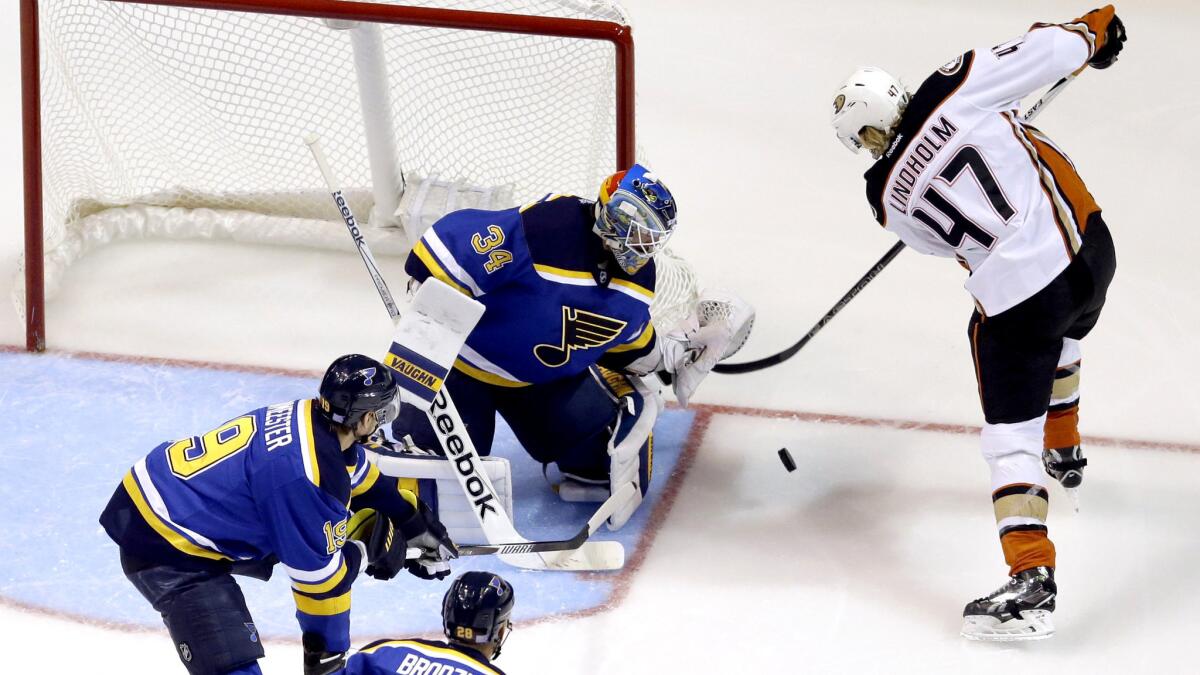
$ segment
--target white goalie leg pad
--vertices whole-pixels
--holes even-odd
[[[436,514],[455,543],[473,544],[488,543],[475,514],[475,504],[464,492],[454,473],[453,465],[440,456],[424,455],[408,457],[368,453],[382,474],[398,478],[433,481],[434,496],[423,491],[419,496],[428,503],[436,505]],[[511,468],[508,460],[500,457],[482,457],[480,465],[483,473],[488,476],[506,513],[513,513],[513,502]]]
[[[650,387],[639,377],[629,377],[630,382],[643,399],[643,407],[641,412],[622,407],[618,412],[618,418],[615,425],[620,435],[624,416],[638,414],[636,421],[622,437],[615,436],[609,441],[610,471],[610,488],[632,482],[637,486],[625,504],[617,508],[607,522],[608,529],[616,531],[625,524],[641,504],[647,485],[641,485],[641,450],[647,443],[651,443],[651,435],[659,414],[664,406],[664,401],[655,388]],[[632,405],[632,399],[625,398],[619,403]]]

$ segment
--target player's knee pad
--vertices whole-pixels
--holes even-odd
[[[223,675],[227,673],[258,673],[256,661],[265,655],[258,633],[239,587],[230,575],[221,575],[190,587],[164,603],[160,611],[181,660],[191,675]]]
[[[1045,413],[1037,418],[1010,424],[985,424],[981,431],[981,451],[991,470],[991,479],[993,491],[1008,485],[1018,484],[1045,485],[1045,479],[1042,467],[1042,455],[1043,433],[1046,418]]]

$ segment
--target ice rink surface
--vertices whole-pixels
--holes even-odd
[[[1087,71],[1045,112],[1038,125],[1069,152],[1103,209],[1116,241],[1119,267],[1101,323],[1084,344],[1082,431],[1092,442],[1080,514],[1054,489],[1049,526],[1059,552],[1058,636],[1018,647],[967,643],[957,636],[962,605],[999,585],[1005,572],[989,506],[988,478],[970,427],[981,423],[964,328],[971,308],[957,265],[905,252],[793,361],[757,375],[712,377],[699,392],[695,455],[649,551],[612,607],[588,616],[518,626],[498,665],[511,673],[936,672],[1191,672],[1200,601],[1198,365],[1191,338],[1200,331],[1194,256],[1200,236],[1192,220],[1200,97],[1191,68],[1200,4],[1167,0],[1117,5],[1130,37],[1119,64],[1106,71]],[[847,154],[828,128],[829,95],[857,65],[882,65],[915,87],[929,72],[968,48],[994,45],[1022,32],[1034,21],[1068,21],[1094,5],[1059,2],[866,2],[629,0],[637,42],[640,143],[680,202],[681,230],[673,244],[707,279],[736,289],[757,305],[759,321],[744,356],[770,354],[797,339],[894,241],[872,222],[860,178],[869,160]],[[213,243],[140,242],[103,248],[75,265],[48,311],[49,347],[58,352],[94,352],[310,371],[349,351],[378,352],[390,329],[358,261],[351,255]],[[5,672],[181,673],[166,633],[128,631],[22,607],[0,597]],[[0,49],[2,159],[0,251],[0,297],[7,298],[22,243],[16,2],[8,1]],[[48,429],[37,446],[0,445],[0,459],[43,465],[41,500],[28,509],[64,509],[89,522],[54,467],[87,461],[88,446],[65,445],[42,419],[28,422]],[[265,673],[298,672],[299,646],[269,641]],[[57,532],[28,533],[12,507],[2,541],[34,547]],[[0,345],[23,346],[23,328],[6,305],[0,307]],[[30,395],[10,373],[0,372],[0,402]],[[789,447],[800,468],[788,475],[774,453]],[[384,274],[399,277],[399,260],[383,260]]]

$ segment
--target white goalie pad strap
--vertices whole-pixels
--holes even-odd
[[[391,347],[383,362],[395,372],[402,399],[424,410],[429,410],[468,335],[485,312],[482,304],[460,293],[441,281],[431,278],[421,285],[414,296],[410,307],[399,320]]]
[[[642,397],[644,402],[643,409],[629,432],[622,439],[610,439],[608,451],[610,456],[610,486],[621,486],[631,482],[637,484],[639,489],[632,491],[627,501],[616,509],[607,521],[608,529],[615,531],[625,524],[641,504],[643,497],[642,493],[646,486],[639,485],[641,449],[650,438],[659,414],[664,406],[664,401],[655,388],[650,387],[640,377],[630,377],[630,382]],[[632,414],[627,410],[620,409],[617,424],[619,428],[622,415]]]
[[[372,454],[372,460],[383,474],[398,478],[434,480],[436,499],[425,493],[419,496],[428,503],[436,503],[436,515],[446,528],[452,540],[457,543],[470,544],[488,543],[474,512],[475,506],[463,491],[454,473],[453,465],[443,458],[433,455],[408,457]],[[507,459],[498,457],[482,457],[481,470],[491,481],[506,513],[513,513],[513,502],[511,468]]]

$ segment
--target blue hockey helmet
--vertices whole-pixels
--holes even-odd
[[[483,571],[469,571],[454,580],[443,599],[443,624],[445,635],[453,641],[470,644],[490,644],[494,645],[493,658],[497,656],[511,626],[511,616],[515,602],[513,587],[499,575]]]
[[[594,230],[601,237],[622,268],[629,274],[635,273],[660,250],[664,248],[676,225],[676,206],[670,191],[653,173],[640,164],[636,164],[628,170],[614,174],[603,181],[600,191]]]
[[[397,386],[390,370],[372,358],[359,354],[348,354],[340,357],[332,362],[322,379],[319,390],[319,404],[326,417],[333,422],[351,428],[358,424],[367,413],[375,411],[378,424],[382,425],[394,418],[397,411],[395,404],[399,402]]]

